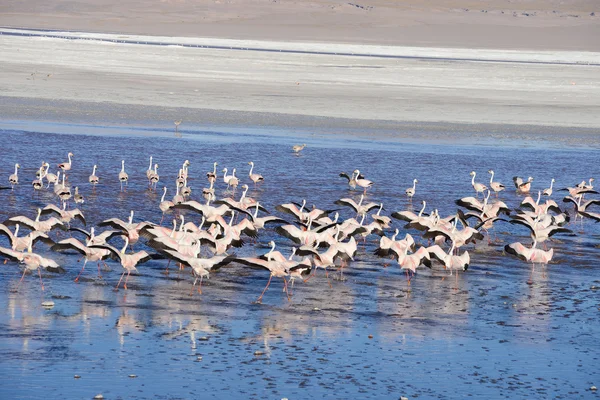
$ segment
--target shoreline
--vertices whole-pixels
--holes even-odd
[[[168,120],[208,120],[211,124],[234,125],[257,121],[256,125],[323,126],[323,121],[342,127],[393,128],[403,124],[443,124],[466,126],[483,125],[498,126],[575,128],[600,129],[600,76],[597,65],[525,64],[509,62],[517,55],[517,60],[539,60],[540,55],[553,57],[577,54],[600,60],[600,53],[487,51],[460,49],[470,58],[503,55],[508,62],[478,62],[441,59],[420,59],[418,54],[406,54],[416,49],[375,47],[393,53],[418,58],[400,58],[341,56],[333,54],[302,54],[168,46],[156,46],[36,37],[0,36],[0,51],[11,56],[0,61],[3,72],[0,81],[3,101],[0,110],[5,118],[20,119],[43,118],[48,114],[63,121],[91,116],[107,122],[116,113],[121,120],[140,118],[138,113],[153,118],[144,108],[148,107]],[[309,50],[372,49],[368,46],[346,47],[330,44],[274,43],[284,48]],[[273,49],[274,42],[264,42],[264,46]],[[193,44],[206,39],[188,39]],[[528,127],[518,131],[532,131]]]

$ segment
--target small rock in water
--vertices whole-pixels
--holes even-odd
[[[202,356],[198,356],[197,359],[197,361],[202,361],[203,357]]]
[[[55,303],[52,301],[43,301],[41,305],[45,308],[50,308],[54,307]]]
[[[75,380],[76,379],[80,379],[82,377],[79,375],[74,375]]]
[[[371,339],[373,338],[373,335],[368,335],[368,338]]]
[[[404,396],[402,396],[401,395],[400,400],[408,400],[408,398]]]
[[[129,378],[137,378],[137,375],[133,374],[131,374],[130,373]]]
[[[590,389],[592,391],[596,391],[597,389],[597,387],[595,386],[591,386]]]
[[[103,395],[101,394],[96,394],[98,395],[94,396],[94,399],[104,399]]]
[[[315,307],[314,306],[313,311],[320,311],[320,308]]]
[[[259,356],[264,355],[264,352],[258,350],[254,352],[254,354],[255,356]]]
[[[198,337],[198,341],[208,341],[209,339],[208,337],[204,336],[199,338]]]

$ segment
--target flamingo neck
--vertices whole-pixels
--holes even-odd
[[[125,254],[127,247],[129,244],[129,240],[127,236],[125,236],[125,242],[123,247],[121,251],[122,254]]]
[[[14,174],[17,175],[18,169],[18,164],[15,164],[15,170]]]
[[[250,163],[251,167],[251,168],[249,172],[249,175],[253,175],[252,174],[254,166],[253,162],[251,165]]]
[[[396,238],[399,233],[399,231],[400,230],[396,229],[394,234],[391,239],[393,241],[395,241]]]
[[[163,190],[163,194],[161,198],[161,202],[164,202],[166,196],[167,190],[166,185]]]
[[[413,193],[416,189],[416,180],[413,180],[413,187],[412,190],[413,188]]]
[[[154,157],[150,156],[149,168],[147,169],[151,170],[152,168],[152,164],[153,158]]]
[[[476,184],[475,183],[475,177],[476,175],[475,172],[472,176],[472,185]]]
[[[494,171],[491,171],[490,186],[493,182],[494,174]]]
[[[18,225],[20,224],[16,224],[15,229],[14,235],[15,239],[17,238],[20,226]]]
[[[419,213],[418,216],[421,217],[425,210],[426,206],[426,202],[424,201],[423,200],[423,204],[422,208]]]
[[[536,205],[539,205],[539,202],[541,198],[541,191],[538,191],[538,196],[536,201]]]
[[[122,167],[121,172],[124,172],[124,160],[122,160]]]
[[[382,212],[383,204],[384,203],[381,203],[379,209],[377,213],[377,216],[380,216],[381,210]]]
[[[95,164],[93,167],[93,170],[92,175],[95,175],[97,167]]]

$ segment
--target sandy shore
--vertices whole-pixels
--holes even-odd
[[[595,0],[436,0],[432,1],[410,0],[397,1],[381,0],[161,0],[53,0],[42,2],[30,0],[6,0],[0,3],[0,26],[6,26],[150,35],[344,43],[438,47],[600,51],[600,4]]]
[[[481,50],[463,49],[449,50],[423,49],[424,56],[458,57],[473,60],[495,59],[503,62],[485,62],[419,58],[413,48],[322,44],[292,44],[288,42],[252,42],[252,46],[329,52],[329,54],[300,54],[271,51],[248,51],[114,43],[98,41],[0,35],[0,52],[12,55],[0,61],[3,73],[0,82],[4,118],[19,118],[19,114],[39,119],[51,114],[60,121],[75,113],[75,120],[85,120],[91,116],[110,121],[117,120],[109,105],[136,121],[142,107],[161,107],[171,120],[184,118],[188,123],[223,124],[223,113],[234,112],[238,123],[253,121],[259,124],[280,123],[291,116],[310,120],[318,126],[335,127],[338,121],[359,120],[364,127],[383,125],[393,130],[403,123],[429,123],[517,125],[555,127],[596,128],[600,126],[600,67],[581,63],[599,63],[600,54],[592,52],[574,52]],[[339,56],[335,51],[371,54],[381,52],[406,58]],[[238,46],[240,42],[223,40],[215,41],[195,39],[201,43]],[[118,35],[102,37],[142,40],[158,39]],[[171,43],[190,43],[186,39],[170,38]],[[57,100],[78,106],[59,107]],[[201,111],[199,118],[193,116],[194,110]],[[249,119],[243,116],[248,114],[259,115]],[[23,101],[31,104],[24,109]]]
[[[333,1],[174,1],[148,2],[103,0],[99,3],[88,1],[38,3],[10,1],[0,4],[0,25],[69,30],[68,36],[95,40],[74,40],[0,35],[0,53],[11,56],[0,59],[0,109],[2,118],[126,124],[170,124],[178,118],[195,125],[246,125],[368,130],[435,129],[451,124],[454,130],[472,130],[473,126],[493,127],[494,131],[539,131],[567,128],[590,130],[600,128],[600,41],[600,21],[593,1],[439,1],[424,6],[415,1],[392,3],[374,0],[364,4]],[[164,46],[115,43],[109,41],[148,41],[169,44]],[[261,49],[269,51],[240,51],[228,47]],[[5,27],[2,32],[15,33]],[[213,46],[207,48],[181,46]]]

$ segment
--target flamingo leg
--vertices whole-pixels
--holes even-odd
[[[171,259],[169,259],[165,272],[168,274],[169,266],[171,262]]]
[[[326,275],[328,282],[330,288],[332,288],[331,282],[328,274],[328,270],[326,269],[325,269],[326,273]]]
[[[126,271],[124,271],[121,276],[119,281],[116,287],[116,290],[118,290],[121,282]]]
[[[533,277],[535,265],[535,263],[532,263],[532,266],[530,274],[529,279],[527,282],[527,284],[532,285],[533,283]]]
[[[101,278],[102,278],[100,267],[100,261],[98,261],[97,265],[98,273],[98,277]]]
[[[198,277],[196,277],[191,288],[189,295],[192,296],[194,291],[194,289],[198,279]]]
[[[41,274],[40,268],[38,268],[38,273],[40,281],[41,286],[41,290],[43,291],[45,290],[44,287],[42,279]]]
[[[20,285],[23,280],[25,275],[27,271],[27,269],[25,268],[22,276],[19,282],[17,288]]]
[[[288,302],[291,301],[290,294],[288,290],[288,287],[287,282],[285,278],[286,277],[283,277],[284,285],[284,290],[287,296]]]
[[[263,297],[271,282],[272,277],[272,273],[270,276],[267,284],[259,298],[258,298],[256,302],[259,303],[263,302],[262,301],[262,297]]]
[[[127,276],[125,280],[124,287],[126,291],[127,289],[127,282],[130,275],[130,271],[128,269],[127,274]]]
[[[81,270],[80,271],[80,272],[77,277],[76,276],[75,282],[78,282],[80,277],[80,276],[84,270],[87,263],[88,259],[86,258],[83,265]],[[99,263],[98,265],[98,271],[99,269]]]

